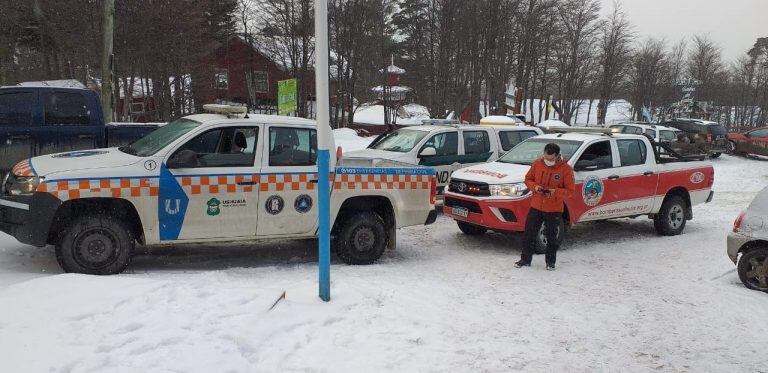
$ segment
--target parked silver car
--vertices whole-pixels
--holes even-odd
[[[747,209],[740,214],[734,223],[733,230],[727,238],[728,256],[737,266],[737,270],[741,281],[750,289],[768,292],[768,187],[759,192]]]

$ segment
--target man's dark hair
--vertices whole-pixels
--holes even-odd
[[[555,155],[559,155],[560,153],[560,148],[557,144],[553,143],[550,143],[546,145],[544,149],[545,153],[550,155],[554,154]]]

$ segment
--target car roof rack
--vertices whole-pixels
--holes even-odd
[[[423,119],[421,124],[424,125],[432,125],[453,126],[457,126],[460,124],[458,120],[454,119]]]
[[[558,133],[561,135],[567,133],[592,134],[607,135],[609,136],[615,133],[619,133],[615,129],[607,128],[585,127],[555,127],[548,130],[554,133]]]

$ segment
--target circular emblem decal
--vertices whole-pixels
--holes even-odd
[[[295,201],[294,206],[295,210],[300,213],[306,213],[311,210],[313,203],[311,196],[304,194],[297,197]]]
[[[698,184],[703,182],[705,178],[705,177],[704,173],[700,172],[696,172],[690,175],[690,181],[695,184]]]
[[[211,198],[207,203],[208,208],[207,211],[207,215],[211,216],[215,216],[220,214],[220,204],[221,204],[219,200],[215,198]]]
[[[92,150],[90,151],[81,151],[71,152],[58,154],[51,156],[54,158],[72,158],[92,156],[97,155],[109,153],[106,151],[98,151]]]
[[[277,195],[273,195],[268,198],[265,203],[265,207],[267,212],[272,215],[277,215],[282,211],[284,206],[284,202],[283,198]]]
[[[600,178],[595,176],[591,176],[586,178],[583,184],[582,195],[584,203],[589,206],[596,206],[600,201],[604,193],[604,186]]]
[[[157,165],[156,161],[152,160],[147,160],[144,164],[145,169],[152,171],[156,169]]]

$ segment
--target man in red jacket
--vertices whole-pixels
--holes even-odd
[[[531,207],[526,219],[525,229],[521,259],[515,263],[516,267],[530,266],[538,234],[543,223],[545,224],[547,247],[545,258],[547,270],[555,270],[556,254],[559,244],[557,237],[557,231],[563,218],[564,200],[570,197],[575,190],[573,170],[561,156],[559,145],[550,142],[544,149],[544,155],[533,163],[525,178],[525,183],[532,192]]]

